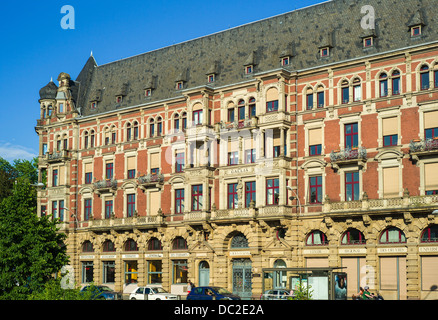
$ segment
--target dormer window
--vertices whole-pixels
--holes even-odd
[[[182,90],[183,88],[183,82],[182,81],[178,81],[176,84],[176,89],[178,90]]]
[[[421,25],[419,25],[411,27],[411,37],[415,37],[421,35],[421,31],[422,31]]]
[[[151,97],[152,93],[152,89],[145,89],[145,97]]]
[[[281,65],[284,66],[288,66],[290,61],[289,57],[283,57],[281,60]]]
[[[330,53],[329,47],[324,47],[320,49],[320,56],[323,57],[328,57]]]
[[[116,98],[116,102],[119,103],[123,102],[122,101],[122,96],[117,96]]]
[[[97,106],[97,102],[92,102],[91,105],[91,109],[94,110],[95,110]]]
[[[363,39],[363,44],[364,48],[372,47],[374,44],[373,37],[367,37]]]
[[[251,74],[253,71],[253,66],[251,65],[247,65],[249,66],[245,66],[245,74]]]
[[[58,111],[59,109],[59,113],[63,113],[64,111],[64,107],[63,103],[60,103],[59,106]]]
[[[214,74],[210,74],[209,76],[208,74],[208,83],[211,83],[215,81],[215,77]]]

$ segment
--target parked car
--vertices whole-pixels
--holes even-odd
[[[273,289],[265,291],[260,297],[260,300],[289,300],[287,299],[293,296],[290,293],[290,291],[283,289]]]
[[[240,300],[241,298],[237,295],[233,294],[226,289],[221,287],[211,286],[206,286],[202,287],[196,287],[190,291],[185,300]]]
[[[130,294],[129,299],[132,300],[177,300],[178,296],[167,292],[166,290],[159,286],[147,286],[145,287],[139,287]]]
[[[91,286],[89,285],[82,288],[80,292],[83,292],[91,290],[91,299],[96,300],[122,300],[122,295],[120,292],[116,292],[112,289],[107,286],[99,285]]]

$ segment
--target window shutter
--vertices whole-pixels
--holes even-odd
[[[93,169],[92,171],[92,163],[86,163],[85,166],[85,173],[92,173]]]
[[[161,207],[160,202],[160,192],[156,191],[158,192],[151,192],[150,195],[150,207],[149,216],[156,216],[160,207]]]
[[[155,168],[160,168],[160,157],[159,153],[152,153],[150,156],[151,161],[150,168],[150,169]]]
[[[398,134],[398,124],[397,117],[392,117],[390,118],[386,118],[382,119],[383,127],[383,136],[392,135]]]
[[[278,90],[275,88],[271,88],[267,90],[266,96],[266,100],[267,102],[272,101],[278,100]]]
[[[315,129],[311,129],[308,131],[309,137],[309,146],[322,144],[322,130],[321,128],[317,128]]]
[[[438,286],[438,273],[436,272],[438,269],[438,256],[422,256],[421,259],[421,290],[428,291],[430,291],[433,286]]]
[[[438,127],[438,111],[434,111],[430,112],[424,113],[424,127],[425,129],[434,128]]]
[[[425,190],[438,190],[438,163],[426,163],[425,166]]]
[[[397,290],[397,257],[381,257],[380,260],[380,280],[381,284],[380,285],[382,290]]]
[[[136,158],[134,157],[128,157],[127,160],[127,170],[134,170],[135,168],[135,162]]]
[[[392,167],[390,168],[383,168],[383,192],[384,197],[389,197],[387,198],[396,197],[399,195],[399,168],[397,167]]]

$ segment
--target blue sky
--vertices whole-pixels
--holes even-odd
[[[69,73],[75,80],[93,50],[96,61],[100,65],[224,30],[322,2],[324,0],[255,0],[247,1],[231,0],[209,1],[192,0],[188,1],[110,0],[105,1],[95,0],[55,0],[34,1],[3,1],[0,5],[2,16],[0,20],[0,35],[3,45],[0,51],[0,95],[2,112],[0,118],[0,156],[9,161],[16,159],[30,159],[38,154],[38,137],[34,129],[39,114],[39,90],[49,82],[52,76],[55,81],[60,72]],[[75,28],[66,30],[61,27],[61,19],[66,15],[61,13],[61,8],[65,5],[70,5],[74,8]]]

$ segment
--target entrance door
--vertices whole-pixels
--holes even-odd
[[[252,293],[252,283],[251,264],[251,260],[247,258],[243,259],[235,259],[232,261],[233,275],[233,293],[239,296],[243,299],[251,299]]]
[[[209,279],[210,271],[208,262],[204,261],[201,261],[199,265],[199,286],[208,286],[209,284]]]

